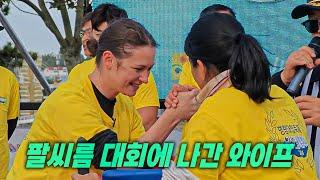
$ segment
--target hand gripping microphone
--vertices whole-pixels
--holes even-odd
[[[308,67],[303,66],[298,68],[297,72],[292,80],[289,85],[287,89],[287,92],[291,95],[297,96],[299,95],[300,85],[305,79],[307,75],[310,70],[310,69],[306,68]],[[311,48],[313,48],[316,55],[316,58],[319,58],[320,56],[320,37],[314,37],[311,41],[308,46]]]

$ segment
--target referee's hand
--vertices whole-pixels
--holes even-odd
[[[315,97],[311,96],[299,96],[294,99],[298,106],[302,114],[306,124],[315,126],[320,127],[320,98]]]

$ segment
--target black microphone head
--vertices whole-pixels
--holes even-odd
[[[316,58],[319,58],[320,56],[320,37],[313,37],[308,46],[314,49],[316,56]]]

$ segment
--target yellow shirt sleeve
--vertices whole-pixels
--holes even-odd
[[[132,142],[136,141],[145,133],[145,129],[144,128],[142,119],[138,112],[134,109],[134,112],[132,121],[132,125],[129,127],[131,128],[130,131],[131,131],[130,136],[130,142]]]
[[[147,84],[142,84],[137,91],[136,95],[133,97],[132,98],[133,103],[136,108],[137,109],[145,107],[154,106],[160,107],[159,106],[159,98],[155,81],[152,73],[150,71],[150,73]]]
[[[138,140],[145,132],[142,119],[140,115],[134,106],[130,98],[127,96],[120,94],[119,94],[117,98],[117,103],[115,107],[116,108],[114,111],[115,113],[119,113],[119,118],[121,118],[121,123],[118,125],[123,127],[128,126],[128,131],[130,132],[123,132],[123,134],[128,134],[128,137],[126,141],[133,142]],[[121,134],[119,134],[117,139],[121,138]],[[119,129],[121,129],[120,126]]]
[[[5,111],[0,105],[0,163],[1,161],[0,170],[0,179],[5,179],[7,174],[9,161],[9,153],[8,136],[8,132],[7,115],[7,111]]]
[[[8,120],[17,118],[19,115],[20,104],[19,89],[19,84],[16,78],[14,76],[12,83],[12,85],[10,95],[8,111],[8,117],[7,115]]]
[[[74,68],[73,67],[68,76],[68,80],[73,80],[78,79],[78,78],[81,73],[80,72],[80,68],[81,64],[77,64]]]
[[[112,129],[112,127],[108,128],[101,117],[100,113],[93,104],[88,98],[79,98],[79,96],[75,96],[68,94],[66,94],[63,99],[61,94],[59,100],[49,102],[53,102],[48,106],[43,106],[48,110],[40,109],[42,111],[38,113],[37,117],[41,117],[41,112],[44,111],[43,115],[45,119],[52,119],[47,123],[52,123],[51,126],[53,126],[57,134],[58,140],[69,141],[76,141],[79,137],[83,137],[88,140],[98,133],[106,129]],[[52,113],[45,112],[50,109],[50,108],[55,109]],[[56,108],[52,106],[60,106],[60,108]],[[110,125],[111,123],[112,120],[110,118]],[[37,130],[34,127],[33,130]]]
[[[191,65],[189,61],[186,61],[183,65],[182,67],[182,71],[179,78],[179,84],[184,85],[190,85],[194,87],[199,88],[199,87],[197,83],[194,79],[191,71]]]
[[[95,57],[83,62],[75,66],[70,72],[68,76],[68,80],[71,80],[82,79],[82,78],[87,76],[94,71],[95,67]]]

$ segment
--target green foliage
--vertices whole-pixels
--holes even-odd
[[[88,11],[92,10],[91,4],[92,0],[34,0],[0,0],[1,10],[7,14],[9,13],[10,8],[16,8],[22,12],[37,15],[41,18],[45,25],[56,38],[60,46],[60,53],[69,71],[77,64],[81,62],[80,53],[81,55],[81,39],[79,34],[81,29],[80,25],[83,14],[88,12]],[[54,19],[49,12],[50,9],[54,9],[55,11],[59,11],[63,22],[63,28],[64,32],[59,29]],[[74,26],[72,26],[69,15],[70,9],[76,13],[74,21]],[[19,4],[15,2],[23,3],[33,10],[29,11],[19,8]]]
[[[76,1],[77,0],[54,0],[50,2],[49,1],[50,7],[51,8],[58,8],[56,9],[61,10],[61,7],[65,5],[67,5],[68,8],[71,9],[75,8],[77,6]]]
[[[48,54],[42,55],[42,68],[44,68],[49,67],[56,66],[56,60],[57,62],[56,54],[55,56],[52,52],[51,54]]]
[[[2,12],[6,15],[8,15],[10,8],[9,9],[9,4],[10,0],[0,0],[0,8]]]
[[[22,55],[17,48],[12,45],[13,44],[9,42],[1,49],[0,50],[0,66],[7,67],[8,69],[12,69],[15,67],[21,67],[22,65],[23,57]],[[38,54],[35,52],[28,52],[35,61],[38,57]]]

